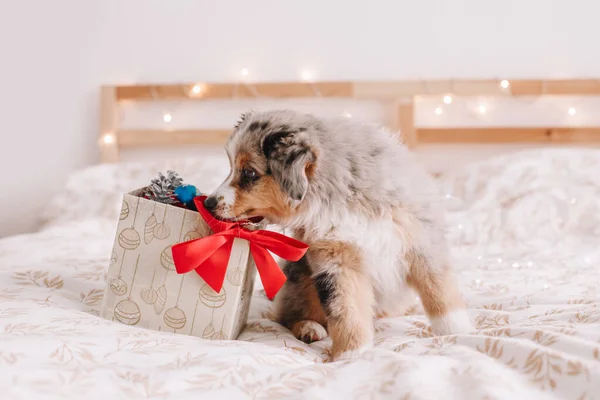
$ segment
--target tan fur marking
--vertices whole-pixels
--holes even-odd
[[[410,271],[406,281],[418,292],[426,312],[430,318],[443,316],[451,311],[465,308],[465,305],[457,286],[455,279],[450,268],[446,267],[437,274],[433,272],[431,268],[427,263],[424,257],[413,251],[407,255],[407,259],[410,263]]]
[[[308,305],[305,312],[306,319],[312,320],[321,324],[326,327],[327,325],[326,317],[322,306],[319,300],[312,278],[307,277],[302,280],[300,287],[301,292],[304,294],[306,301]]]
[[[315,163],[307,163],[305,169],[305,173],[307,177],[309,180],[313,177],[315,173],[316,165]]]
[[[359,249],[350,244],[339,241],[321,240],[310,243],[309,251],[309,260],[314,269],[317,265],[320,271],[326,271],[331,273],[335,273],[337,269],[351,269],[359,272],[362,268],[362,258]]]
[[[325,327],[327,326],[326,316],[317,294],[313,279],[309,276],[305,275],[300,277],[300,282],[289,283],[288,281],[277,296],[275,304],[275,321],[291,329],[295,336],[301,339],[300,332],[303,327],[303,323],[307,321],[313,321]]]
[[[251,159],[251,154],[243,151],[236,153],[235,167],[236,166],[238,170],[241,170]]]
[[[236,215],[244,215],[245,217],[260,216],[264,216],[273,219],[278,219],[287,217],[291,214],[292,210],[285,194],[281,189],[278,183],[270,176],[263,176],[257,183],[247,190],[236,188],[236,200],[233,206],[233,213]]]
[[[419,235],[422,228],[419,222],[415,216],[403,207],[397,207],[392,210],[392,217],[394,224],[402,242],[402,246],[406,249],[414,248],[416,244],[417,235]]]
[[[319,241],[311,244],[308,255],[308,259],[315,275],[325,272],[334,277],[334,292],[327,307],[327,314],[328,330],[333,342],[332,349],[332,355],[333,359],[342,354],[350,351],[357,350],[364,346],[371,345],[373,328],[373,310],[374,298],[371,282],[362,269],[362,259],[359,249],[349,244],[337,241]]]

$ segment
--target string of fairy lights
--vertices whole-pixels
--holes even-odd
[[[316,83],[316,74],[314,70],[308,69],[303,69],[300,73],[300,77],[301,81],[309,85],[315,97],[320,97],[319,87]],[[446,111],[447,108],[455,102],[455,96],[451,91],[440,97],[441,102],[433,108],[433,114],[438,117],[442,116]],[[252,84],[250,80],[250,70],[245,67],[240,69],[239,74],[239,83],[244,85],[256,98],[261,97]],[[473,112],[480,117],[484,116],[490,112],[489,103],[484,100],[479,100],[475,106],[468,107],[468,111]],[[188,95],[192,98],[202,96],[208,87],[203,83],[197,83],[190,88]],[[169,110],[162,111],[162,122],[168,127],[174,122],[174,114],[172,109],[177,107],[173,107]],[[105,145],[112,145],[116,144],[116,136],[112,133],[108,133],[103,136],[102,141]],[[511,82],[506,79],[501,79],[498,84],[502,92],[509,93]],[[574,117],[577,113],[577,109],[572,105],[566,109],[567,116]],[[352,119],[352,114],[348,111],[343,111],[342,116]],[[428,94],[427,82],[423,82],[425,90],[424,96]],[[542,95],[546,95],[545,82],[542,85]],[[155,93],[152,93],[153,99],[157,100],[159,96]],[[451,82],[451,90],[453,85]],[[234,98],[236,93],[234,92]]]
[[[443,95],[441,99],[443,104],[437,106],[433,109],[433,113],[437,116],[441,116],[444,112],[444,106],[450,106],[454,101],[454,96],[450,93]],[[474,107],[474,111],[481,116],[485,115],[490,111],[488,103],[481,101]],[[502,92],[508,93],[510,88],[511,84],[509,80],[503,79],[498,84]],[[567,115],[572,117],[577,114],[577,109],[571,105],[566,110]],[[545,88],[545,82],[542,86],[542,96],[547,94]],[[534,99],[539,97],[535,95]]]
[[[315,84],[315,74],[313,70],[304,69],[300,75],[301,81],[310,84],[316,96],[319,97],[318,89]],[[433,111],[435,115],[439,116],[444,113],[444,106],[451,105],[454,101],[454,95],[451,93],[447,93],[441,97],[443,105],[436,106]],[[205,84],[195,84],[190,90],[190,94],[194,96],[201,96],[206,89]],[[475,108],[476,113],[483,116],[489,112],[489,106],[484,102],[480,102]],[[250,72],[248,68],[242,68],[240,71],[240,78],[243,83],[248,83]],[[509,80],[504,79],[499,81],[499,85],[502,91],[507,93],[509,91],[511,84]],[[167,124],[171,123],[173,120],[173,115],[171,111],[166,111],[163,115],[163,122]],[[577,113],[577,109],[573,106],[569,106],[565,112],[570,116],[575,116]],[[352,114],[348,111],[344,111],[341,116],[351,118]],[[542,95],[544,95],[545,91],[543,86]],[[252,85],[247,86],[252,90]]]

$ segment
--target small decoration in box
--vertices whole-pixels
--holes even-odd
[[[174,171],[168,170],[166,176],[160,172],[158,178],[153,179],[150,184],[143,193],[143,197],[150,200],[179,207],[187,208],[196,211],[196,207],[193,201],[194,198],[200,194],[195,186],[183,184],[183,179]]]
[[[248,221],[231,222],[218,220],[203,207],[204,196],[197,196],[198,192],[193,185],[185,185],[175,172],[169,171],[166,176],[162,174],[147,187],[125,194],[110,262],[101,313],[104,318],[130,325],[152,329],[192,335],[211,340],[235,339],[245,324],[248,313],[255,273],[258,269],[267,296],[272,299],[287,279],[269,252],[296,262],[306,253],[307,246],[303,243],[275,232],[265,231]],[[160,225],[177,227],[157,236],[153,229]],[[156,224],[155,211],[160,203],[162,210],[162,223]],[[156,240],[141,240],[139,232],[151,233]]]

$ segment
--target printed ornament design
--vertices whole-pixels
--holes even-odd
[[[114,294],[115,294],[119,296],[123,295],[127,293],[128,287],[126,283],[120,278],[116,278],[112,280],[111,281],[109,285],[111,290]]]
[[[126,253],[129,250],[135,250],[140,244],[140,236],[134,228],[137,215],[137,208],[139,205],[139,198],[137,203],[133,221],[131,228],[127,228],[120,232],[117,239],[118,243],[123,249],[123,254],[121,260],[121,264],[117,278],[112,280],[109,285],[114,294],[119,296],[124,295],[128,290],[128,286],[126,282],[121,279],[123,265]],[[114,259],[116,260],[117,256],[113,250]],[[129,208],[127,205],[127,213],[129,213]],[[128,204],[124,200],[123,204]],[[138,260],[139,262],[139,255]]]
[[[140,244],[140,237],[137,231],[133,228],[127,228],[122,231],[119,235],[118,240],[119,244],[123,249],[128,250],[135,250]]]
[[[120,213],[119,220],[124,220],[128,217],[129,213],[129,206],[127,202],[125,201],[123,201]]]
[[[175,331],[184,327],[185,327],[187,321],[185,313],[178,306],[181,293],[183,286],[185,275],[184,275],[181,280],[180,288],[178,294],[175,306],[167,310],[163,318],[165,324],[171,328]]]
[[[114,312],[114,317],[120,322],[127,325],[136,325],[140,321],[141,317],[141,312],[139,306],[135,302],[131,300],[131,291],[128,297],[124,300],[120,301],[115,307]],[[136,274],[139,262],[139,255],[138,255],[131,284],[132,288],[134,283]]]
[[[165,284],[164,284],[157,289],[157,298],[155,303],[154,304],[154,309],[156,313],[156,314],[160,314],[163,311],[166,304],[167,294],[167,290]]]
[[[129,325],[135,325],[140,321],[141,317],[141,313],[138,305],[134,302],[128,299],[123,300],[116,305],[114,313],[117,320],[122,323]]]
[[[115,295],[120,296],[126,294],[128,290],[128,286],[126,282],[122,278],[122,273],[123,263],[125,258],[125,254],[124,252],[121,262],[117,278],[113,278],[109,283],[109,286],[111,290]]]
[[[224,323],[226,319],[226,315],[223,316],[223,317],[220,331],[217,332],[212,335],[211,339],[214,340],[225,340],[226,336],[223,329],[224,327]]]
[[[204,329],[202,334],[202,338],[207,339],[212,339],[215,334],[217,333],[214,326],[214,319],[215,309],[222,307],[226,302],[226,294],[224,286],[219,293],[218,293],[211,288],[208,284],[204,284],[200,290],[198,295],[201,302],[206,306],[212,309],[211,316],[211,320],[209,324]]]
[[[195,229],[186,233],[183,239],[184,242],[186,242],[204,237],[209,236],[211,233],[210,228],[204,223],[200,223],[204,221],[199,215],[197,218],[196,225]]]
[[[145,288],[144,287],[141,291],[140,296],[144,302],[150,305],[152,305],[157,301],[158,295],[157,290],[153,289],[153,285],[156,273],[156,270],[155,270],[149,287]]]
[[[161,253],[160,258],[160,262],[163,267],[169,271],[174,271],[176,270],[172,256],[171,245],[168,245]]]
[[[114,265],[118,260],[118,257],[115,251],[113,250],[111,254],[110,263],[110,265]]]
[[[144,241],[147,245],[148,244],[154,239],[154,229],[157,225],[158,224],[156,216],[152,213],[149,218],[146,220],[144,228]]]
[[[208,284],[204,284],[199,292],[199,297],[201,302],[205,305],[210,308],[220,308],[225,304],[226,300],[226,294],[225,289],[226,288],[222,287],[219,293],[215,292]]]
[[[236,264],[236,267],[228,269],[226,276],[227,280],[234,286],[239,286],[243,283],[244,271],[245,266],[242,262],[243,258],[246,254],[240,251],[239,257]]]
[[[203,339],[211,339],[216,332],[213,324],[214,318],[214,310],[216,309],[213,309],[211,315],[211,320],[209,324],[207,325],[203,331],[202,336]]]
[[[156,224],[153,229],[153,234],[156,239],[163,240],[169,237],[171,230],[168,224],[165,222],[167,210],[167,206],[165,206],[165,209],[162,222]]]
[[[186,242],[197,239],[202,238],[203,236],[200,232],[196,231],[189,231],[191,232],[187,232],[184,237],[184,242]]]

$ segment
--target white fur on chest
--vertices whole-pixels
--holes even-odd
[[[324,239],[337,240],[352,244],[361,250],[364,266],[372,281],[376,299],[379,311],[395,312],[402,302],[402,298],[411,293],[406,284],[406,277],[408,273],[408,266],[405,259],[405,254],[408,249],[407,244],[391,217],[373,219],[366,216],[347,213],[341,218],[337,218],[333,226],[328,231],[322,230],[317,234]]]

